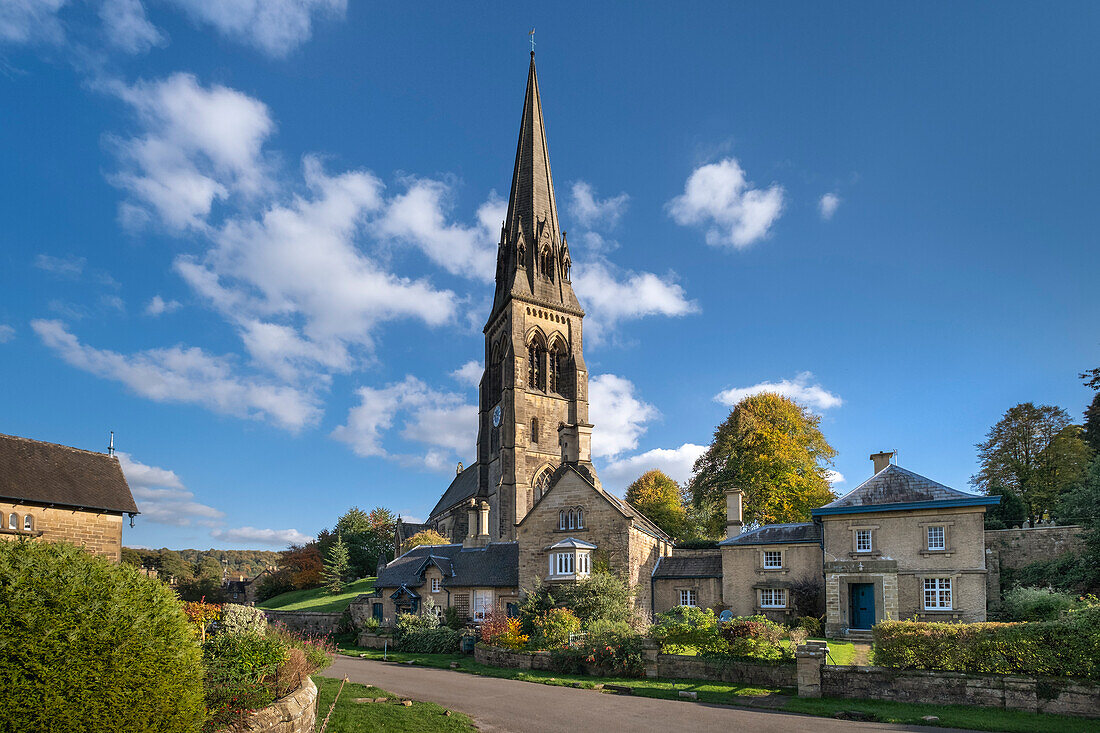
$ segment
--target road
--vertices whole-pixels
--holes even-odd
[[[923,731],[943,733],[951,729],[920,726],[905,726],[848,721],[702,703],[614,695],[594,691],[479,676],[437,669],[338,656],[335,663],[322,674],[339,679],[346,674],[352,682],[373,685],[403,697],[431,702],[468,714],[483,733],[569,733],[629,731],[635,733],[680,731],[740,731],[756,733],[838,733],[852,731]]]

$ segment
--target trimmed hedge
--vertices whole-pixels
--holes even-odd
[[[448,627],[439,627],[432,629],[417,629],[406,631],[398,629],[394,636],[396,648],[401,652],[422,653],[453,653],[458,651],[461,637],[460,633]]]
[[[934,669],[963,672],[1012,674],[1034,676],[1063,676],[1100,679],[1100,606],[1068,613],[1059,621],[1023,623],[987,623],[959,624],[900,621],[883,622],[874,627],[874,663],[879,666],[901,669]]]
[[[103,731],[180,733],[198,731],[205,719],[199,645],[176,597],[162,581],[142,576],[135,567],[108,562],[72,545],[0,540],[0,717],[16,730],[67,733]]]

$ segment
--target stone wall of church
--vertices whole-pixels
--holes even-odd
[[[82,546],[88,551],[117,562],[121,558],[123,515],[89,510],[0,502],[0,519],[2,523],[0,530],[0,539],[15,539],[19,537],[41,537],[44,541],[56,542],[60,541]],[[31,517],[31,529],[24,530],[27,516]],[[11,527],[11,514],[16,515],[16,527]]]

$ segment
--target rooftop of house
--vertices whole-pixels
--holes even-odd
[[[721,541],[718,545],[725,546],[782,544],[805,543],[815,543],[820,541],[820,525],[810,522],[801,523],[770,524],[746,531],[734,537]]]
[[[139,512],[117,458],[111,455],[14,436],[0,434],[0,498],[22,502],[135,514]]]
[[[435,517],[446,510],[475,495],[478,490],[478,464],[474,463],[456,474],[453,480],[430,513],[428,517]]]
[[[418,587],[423,585],[425,572],[431,565],[439,568],[443,576],[443,585],[450,588],[461,587],[518,587],[518,544],[514,542],[498,542],[475,548],[465,548],[460,544],[438,545],[423,545],[415,548],[389,562],[379,576],[375,584],[376,588]]]
[[[651,576],[656,579],[665,578],[722,578],[722,561],[720,553],[716,551],[709,554],[698,553],[687,556],[677,556],[674,551],[673,555],[660,558]]]
[[[889,464],[858,486],[834,501],[812,511],[812,516],[880,511],[900,510],[936,506],[969,506],[992,505],[999,503],[999,497],[983,496],[957,490],[946,486],[894,464]]]

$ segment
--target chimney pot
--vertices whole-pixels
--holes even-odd
[[[727,531],[727,539],[732,539],[740,534],[743,526],[743,491],[739,488],[732,488],[725,491],[727,514],[727,519],[726,523]]]

